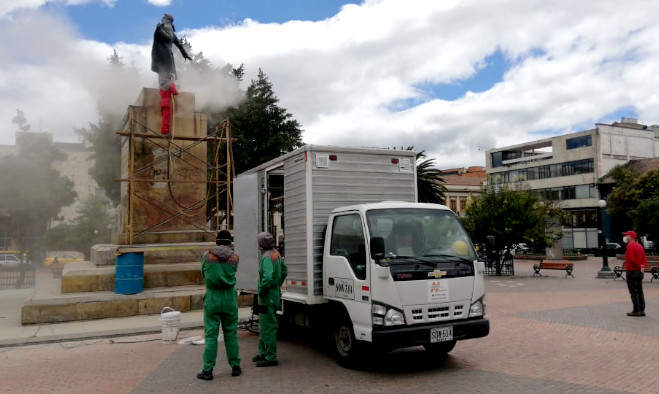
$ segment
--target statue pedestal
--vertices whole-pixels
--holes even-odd
[[[214,241],[214,234],[206,232],[207,166],[207,144],[196,141],[207,136],[207,122],[205,113],[195,112],[195,98],[193,93],[183,92],[176,96],[172,105],[171,140],[161,137],[160,130],[162,120],[159,89],[143,88],[135,105],[129,107],[121,131],[122,135],[121,188],[120,221],[118,243],[125,245],[155,243],[177,243]]]

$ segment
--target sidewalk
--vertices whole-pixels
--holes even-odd
[[[48,342],[140,334],[155,333],[161,333],[160,315],[137,316],[47,324],[21,325],[21,306],[34,295],[39,286],[52,286],[52,280],[47,280],[51,272],[41,269],[37,269],[36,287],[32,289],[8,290],[0,290],[0,346],[22,345]],[[190,329],[203,328],[203,311],[198,310],[181,313],[181,329]],[[239,309],[239,321],[247,320],[251,315],[251,308],[244,307]]]

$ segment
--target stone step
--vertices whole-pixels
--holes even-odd
[[[129,295],[118,294],[108,291],[103,291],[68,294],[59,294],[54,285],[39,287],[31,299],[23,304],[21,312],[22,325],[99,319],[108,318],[160,314],[164,307],[169,307],[177,311],[185,312],[203,309],[203,296],[205,292],[205,286],[182,286],[171,288],[158,288],[146,289],[141,293]],[[239,307],[252,305],[252,295],[242,295],[238,297]]]
[[[202,286],[186,286],[188,287],[147,289],[141,293],[129,295],[114,294],[114,292],[104,291],[71,294],[49,295],[36,295],[22,306],[21,317],[22,325],[98,319],[105,318],[160,314],[164,307],[169,307],[182,312],[203,309],[202,298],[206,289]]]
[[[99,266],[91,262],[66,263],[61,278],[61,294],[91,292],[114,291],[115,287],[115,266]],[[144,280],[143,289],[204,285],[204,280],[201,274],[199,261],[188,263],[160,264],[144,264]]]

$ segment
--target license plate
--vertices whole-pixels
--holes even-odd
[[[446,327],[432,328],[430,331],[430,342],[433,343],[448,341],[453,340],[453,327],[451,326]]]

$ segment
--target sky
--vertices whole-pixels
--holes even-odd
[[[627,116],[649,125],[659,123],[659,47],[658,0],[637,0],[628,4],[615,0],[582,1],[566,0],[366,0],[362,1],[316,0],[4,0],[0,3],[0,119],[0,144],[13,144],[18,125],[11,121],[21,109],[32,130],[52,133],[59,142],[78,142],[76,130],[97,123],[104,112],[124,113],[136,100],[142,87],[157,87],[156,74],[150,71],[150,54],[154,30],[164,13],[173,14],[177,37],[187,37],[194,53],[200,52],[217,67],[244,64],[245,76],[241,86],[225,76],[211,78],[179,74],[179,89],[195,93],[198,107],[208,105],[219,108],[237,104],[260,68],[269,78],[279,102],[302,126],[304,143],[372,147],[414,147],[425,152],[440,169],[485,165],[485,150],[593,128],[596,123],[611,123]],[[109,72],[108,59],[115,50],[130,73],[117,76]]]

